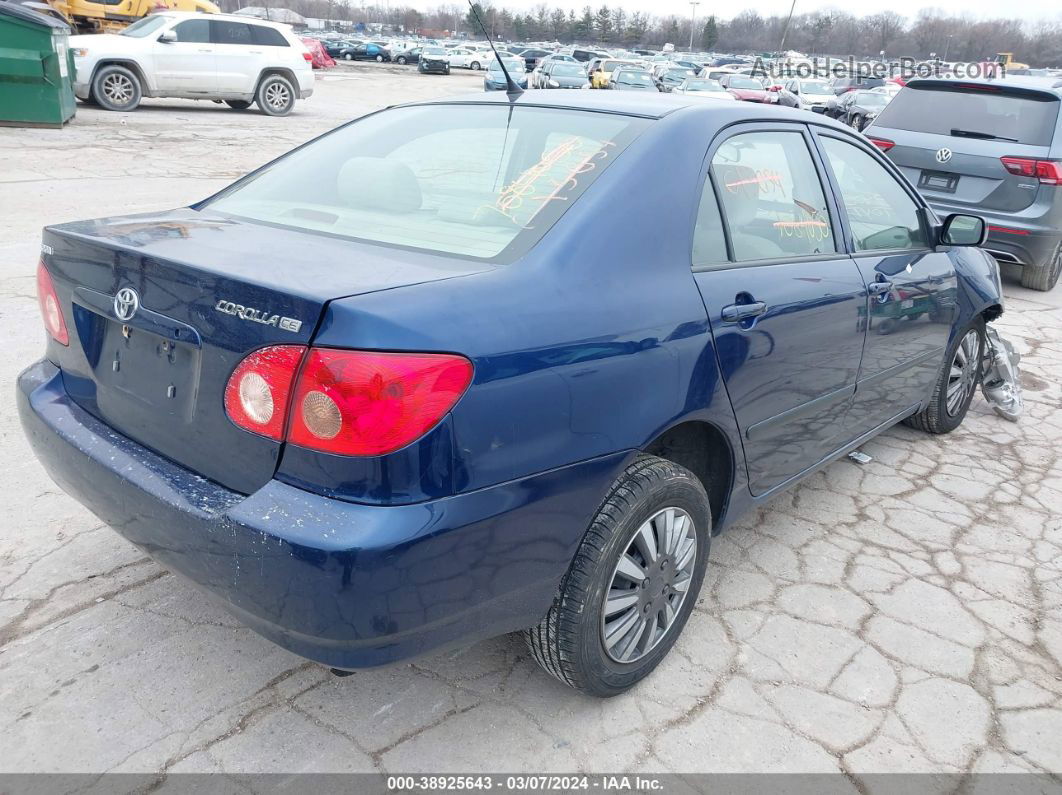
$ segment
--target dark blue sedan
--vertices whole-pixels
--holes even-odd
[[[861,137],[822,116],[771,107],[614,92],[492,95],[397,107],[362,118],[314,140],[190,208],[47,227],[37,279],[47,338],[46,356],[20,374],[17,391],[22,423],[36,453],[59,485],[163,565],[195,581],[249,626],[298,654],[342,670],[377,665],[507,632],[522,631],[535,658],[556,678],[587,693],[613,696],[647,675],[670,650],[691,612],[705,572],[711,539],[738,517],[897,422],[942,434],[962,423],[980,375],[985,323],[1002,312],[997,266],[981,249],[982,220],[962,214],[939,220],[891,163]]]

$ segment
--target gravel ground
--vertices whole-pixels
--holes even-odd
[[[873,463],[837,462],[747,518],[715,543],[708,579],[682,639],[655,675],[626,696],[602,702],[578,696],[539,671],[517,639],[503,638],[407,664],[339,679],[259,638],[130,545],[53,485],[28,450],[10,401],[0,416],[5,518],[0,531],[0,772],[576,771],[1032,772],[1062,773],[1062,419],[1062,288],[1049,295],[1022,290],[1009,273],[1006,313],[999,326],[1022,353],[1028,415],[1016,426],[995,417],[978,396],[960,430],[938,439],[898,426],[864,447]],[[133,114],[110,114],[80,105],[76,120],[61,131],[0,129],[0,366],[9,389],[18,371],[40,355],[42,331],[34,296],[39,230],[44,223],[177,206],[206,196],[248,170],[351,117],[388,104],[481,88],[479,75],[422,76],[407,68],[343,65],[318,78],[316,95],[283,120],[206,103],[151,100]]]

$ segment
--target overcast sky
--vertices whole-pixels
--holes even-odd
[[[1057,0],[1023,0],[1019,3],[1002,4],[997,0],[957,0],[952,4],[939,6],[945,14],[982,18],[1017,17],[1024,20],[1062,19],[1062,11]],[[893,0],[883,5],[873,3],[840,5],[834,0],[797,0],[796,14],[831,8],[843,8],[859,16],[875,13],[883,8],[888,8],[913,19],[926,4],[917,0]],[[735,2],[726,3],[702,2],[697,8],[697,18],[713,13],[724,20],[732,17],[746,8],[755,8],[763,16],[788,14],[791,0],[759,0],[755,3]],[[643,10],[658,16],[677,15],[688,15],[691,9],[688,0],[607,0],[608,7],[623,6],[627,11]],[[601,6],[601,0],[493,0],[494,5],[519,10],[529,10],[544,1],[550,8],[557,7],[579,11],[589,3],[595,9]],[[423,10],[439,6],[441,0],[405,0],[410,4]],[[466,4],[463,0],[456,0],[463,8]],[[391,0],[401,4],[403,0]]]

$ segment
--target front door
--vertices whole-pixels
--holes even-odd
[[[160,94],[212,94],[216,92],[217,78],[214,47],[210,39],[210,22],[206,19],[188,19],[172,27],[178,39],[170,42],[156,41],[152,49],[156,85]]]
[[[847,424],[854,434],[866,432],[925,399],[941,366],[952,327],[957,298],[957,279],[952,259],[946,251],[935,251],[930,244],[925,214],[915,196],[891,173],[889,165],[867,145],[845,136],[819,132],[818,137],[847,220],[853,256],[869,289],[866,317],[867,335],[855,398]]]
[[[742,435],[752,494],[761,495],[820,462],[848,441],[842,423],[853,397],[863,346],[866,287],[857,267],[841,244],[835,208],[827,200],[809,131],[800,123],[744,126],[713,148],[696,225],[693,250],[694,274],[711,322],[719,363]]]

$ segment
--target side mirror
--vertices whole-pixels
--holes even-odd
[[[939,239],[942,245],[955,246],[971,246],[978,247],[983,245],[987,238],[988,230],[985,221],[981,218],[976,216],[960,214],[951,214],[946,219],[941,228]]]
[[[826,107],[822,105],[816,105],[811,107],[811,112],[819,114],[824,114],[826,110]]]
[[[157,40],[163,43],[174,43],[179,40],[175,31],[171,29],[160,34]]]

